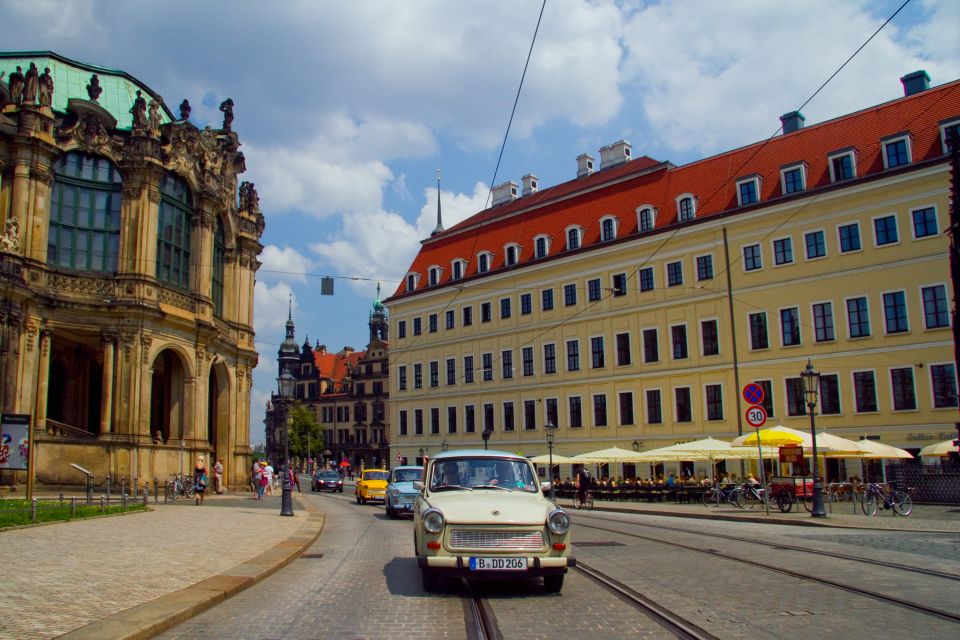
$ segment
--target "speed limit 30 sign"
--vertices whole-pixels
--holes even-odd
[[[767,413],[763,406],[755,405],[757,406],[751,406],[746,410],[745,417],[748,424],[757,429],[764,425],[767,419]]]

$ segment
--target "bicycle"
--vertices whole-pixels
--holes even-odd
[[[750,510],[756,506],[761,505],[766,503],[766,493],[765,489],[757,485],[745,484],[735,493],[736,502],[737,506],[743,509]]]
[[[911,496],[907,492],[898,490],[888,490],[878,483],[867,483],[864,490],[861,505],[864,514],[868,516],[877,516],[881,502],[885,510],[892,509],[895,515],[909,516],[912,512],[913,504]]]
[[[575,493],[574,498],[574,507],[577,509],[583,509],[592,510],[594,506],[593,492],[589,489],[588,489],[582,499],[579,492]]]
[[[714,485],[703,492],[702,499],[702,503],[707,507],[718,507],[725,502],[738,507],[736,497],[739,488],[732,485],[724,486]]]
[[[172,480],[166,485],[166,498],[171,501],[175,501],[180,496],[184,497],[188,499],[194,497],[196,488],[191,477],[179,473],[174,475]]]

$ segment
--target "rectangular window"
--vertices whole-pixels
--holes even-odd
[[[820,380],[819,397],[819,410],[822,415],[836,415],[841,413],[840,400],[839,377],[835,374],[821,374]]]
[[[563,286],[564,296],[564,302],[565,306],[573,306],[577,304],[577,289],[575,284],[568,284]]]
[[[691,393],[689,387],[680,387],[674,389],[675,396],[676,416],[675,415],[676,422],[692,422],[692,416]]]
[[[756,350],[769,348],[769,341],[767,325],[767,317],[766,312],[757,312],[749,314],[750,337],[751,349]]]
[[[905,295],[906,294],[902,291],[883,294],[884,311],[885,319],[885,329],[887,334],[908,332],[907,313]]]
[[[737,183],[739,202],[740,206],[743,206],[757,202],[758,198],[757,182],[757,178],[752,178]]]
[[[567,371],[577,371],[580,369],[579,346],[579,340],[569,340],[566,342],[567,358]]]
[[[854,158],[852,153],[846,153],[841,155],[833,156],[830,159],[831,178],[832,182],[839,182],[855,178],[855,168],[853,160]]]
[[[703,256],[698,256],[696,259],[697,277],[698,281],[708,280],[714,277],[713,255],[705,255]]]
[[[402,339],[406,337],[406,321],[400,320],[398,323],[397,327],[398,339]]]
[[[775,417],[772,389],[772,382],[769,380],[758,380],[753,382],[758,385],[763,389],[764,397],[762,404],[767,413],[768,417]]]
[[[787,407],[787,412],[788,416],[801,416],[806,414],[805,396],[803,382],[800,377],[785,379]]]
[[[558,425],[558,400],[555,398],[546,398],[545,405],[546,414],[545,418],[547,423],[556,426]]]
[[[627,287],[626,274],[622,273],[612,274],[612,287],[614,296],[624,296],[627,292]]]
[[[418,389],[422,388],[422,364],[418,363],[414,365],[414,388]]]
[[[493,380],[493,368],[492,353],[482,353],[482,381],[487,382]]]
[[[522,364],[523,374],[525,377],[534,376],[533,347],[522,347]]]
[[[724,420],[722,389],[722,385],[716,384],[714,385],[705,385],[707,420]]]
[[[415,417],[415,428],[414,435],[423,435],[423,409],[417,409],[414,411]]]
[[[873,371],[859,371],[853,373],[856,413],[874,413],[878,411],[877,395],[875,375]]]
[[[891,369],[891,384],[893,395],[893,406],[894,410],[914,410],[917,408],[915,391],[913,367],[899,368]]]
[[[542,310],[545,311],[551,310],[554,308],[554,304],[553,289],[545,289],[541,291],[542,301]]]
[[[512,350],[501,350],[502,379],[512,379],[513,377]]]
[[[833,312],[831,301],[823,303],[818,303],[813,305],[813,313],[816,342],[826,342],[835,340]]]
[[[639,287],[641,292],[650,291],[654,289],[654,272],[653,267],[646,267],[639,270]]]
[[[551,374],[556,373],[556,352],[554,344],[546,344],[544,347],[544,374]]]
[[[431,389],[439,386],[439,363],[436,361],[431,361],[429,364],[430,385]]]
[[[481,323],[489,323],[492,319],[492,306],[490,302],[483,302],[480,307],[481,311]]]
[[[704,356],[719,355],[718,320],[713,320],[706,320],[701,322],[701,337],[703,353]]]
[[[921,289],[924,308],[925,327],[928,329],[941,328],[950,326],[950,315],[947,301],[945,285],[937,285],[936,286],[924,287]]]
[[[673,262],[667,263],[667,276],[668,286],[672,287],[675,286],[679,286],[683,284],[683,276],[682,261]]]
[[[884,156],[887,169],[909,164],[910,162],[910,156],[906,137],[900,139],[891,141],[884,144]]]
[[[594,421],[594,427],[607,426],[607,413],[606,394],[595,394],[593,397]]]
[[[456,385],[456,358],[446,358],[446,385]]]
[[[398,390],[403,391],[407,389],[407,369],[406,365],[400,365],[398,368]]]
[[[428,325],[430,333],[436,333],[438,330],[438,318],[437,314],[430,314],[428,318]]]
[[[642,336],[644,355],[644,362],[647,363],[659,362],[658,332],[657,328],[652,329],[647,329],[642,331]]]
[[[957,380],[955,366],[956,365],[952,364],[931,365],[930,369],[933,397],[933,404],[934,408],[958,408]]]
[[[890,215],[874,219],[875,240],[877,246],[881,246],[898,243],[899,239],[896,218],[894,215]]]
[[[782,344],[785,346],[799,345],[801,343],[799,319],[799,313],[798,308],[794,307],[780,310]]]
[[[605,358],[604,337],[591,337],[591,364],[592,368],[601,368],[605,367]]]
[[[630,333],[618,333],[616,336],[617,366],[629,365],[631,362]]]
[[[468,326],[472,325],[472,306],[465,306],[462,310],[462,314],[463,320],[462,322],[463,326]]]
[[[457,407],[447,407],[447,434],[453,434],[457,433]]]
[[[440,434],[440,419],[439,408],[430,408],[430,434]]]
[[[858,223],[850,223],[852,224],[843,225],[838,228],[841,253],[856,251],[861,250],[860,232]]]
[[[512,431],[515,429],[514,412],[514,403],[511,401],[507,401],[503,403],[503,427],[504,431]]]
[[[536,430],[536,402],[533,400],[524,400],[524,428],[527,430]]]
[[[781,171],[783,185],[783,189],[785,194],[800,192],[804,190],[804,173],[802,167],[797,167]]]
[[[598,278],[588,280],[588,301],[597,301],[601,299],[601,280]]]
[[[817,231],[809,232],[804,234],[806,257],[808,260],[826,256],[825,235],[821,229]]]
[[[463,376],[465,384],[472,384],[474,381],[474,359],[472,355],[464,356],[464,362],[463,367],[464,371]]]
[[[450,330],[455,328],[455,314],[454,310],[450,309],[445,311],[445,329]]]
[[[753,245],[748,245],[743,247],[744,265],[745,270],[750,271],[762,269],[762,254],[760,244],[755,244]]]
[[[570,396],[568,399],[569,417],[569,426],[572,428],[577,428],[582,427],[582,404],[580,396]]]
[[[399,410],[399,435],[404,436],[408,435],[408,416],[406,410]]]
[[[422,319],[418,317],[413,319],[413,335],[417,336],[422,334]]]
[[[912,211],[912,216],[914,233],[914,237],[917,239],[938,235],[938,223],[936,215],[936,210],[932,207],[925,208]]]
[[[520,295],[521,309],[521,315],[528,315],[532,313],[532,295],[529,293],[525,293]]]
[[[512,313],[511,304],[512,300],[509,298],[504,298],[500,300],[500,319],[506,319],[510,318]]]
[[[494,414],[494,407],[493,403],[483,403],[483,423],[484,431],[489,433],[495,431]]]
[[[619,402],[620,424],[623,425],[630,425],[634,424],[634,415],[633,392],[619,392]]]
[[[676,325],[671,327],[671,338],[673,359],[684,359],[688,357],[687,338],[686,325]]]
[[[866,297],[849,298],[846,302],[850,338],[866,337],[871,336],[868,306]]]
[[[649,424],[662,424],[661,390],[646,390],[646,400],[647,422]]]
[[[475,405],[467,405],[464,407],[465,417],[464,423],[465,425],[465,433],[474,433],[476,429],[475,412]]]
[[[792,250],[792,239],[788,237],[775,240],[773,244],[774,248],[775,262],[776,265],[782,265],[794,262]]]

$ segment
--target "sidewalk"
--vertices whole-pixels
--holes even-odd
[[[5,531],[0,534],[7,580],[0,582],[0,640],[53,638],[66,634],[65,638],[145,638],[192,616],[260,580],[299,556],[321,533],[324,516],[306,512],[294,494],[295,517],[280,517],[280,497],[255,501],[247,494],[208,496],[202,507],[189,500],[151,506],[150,512],[88,519]]]

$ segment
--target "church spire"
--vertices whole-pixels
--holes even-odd
[[[437,185],[437,223],[435,229],[432,231],[431,236],[435,235],[444,231],[443,223],[442,225],[440,190],[440,171],[438,167],[436,171]]]

